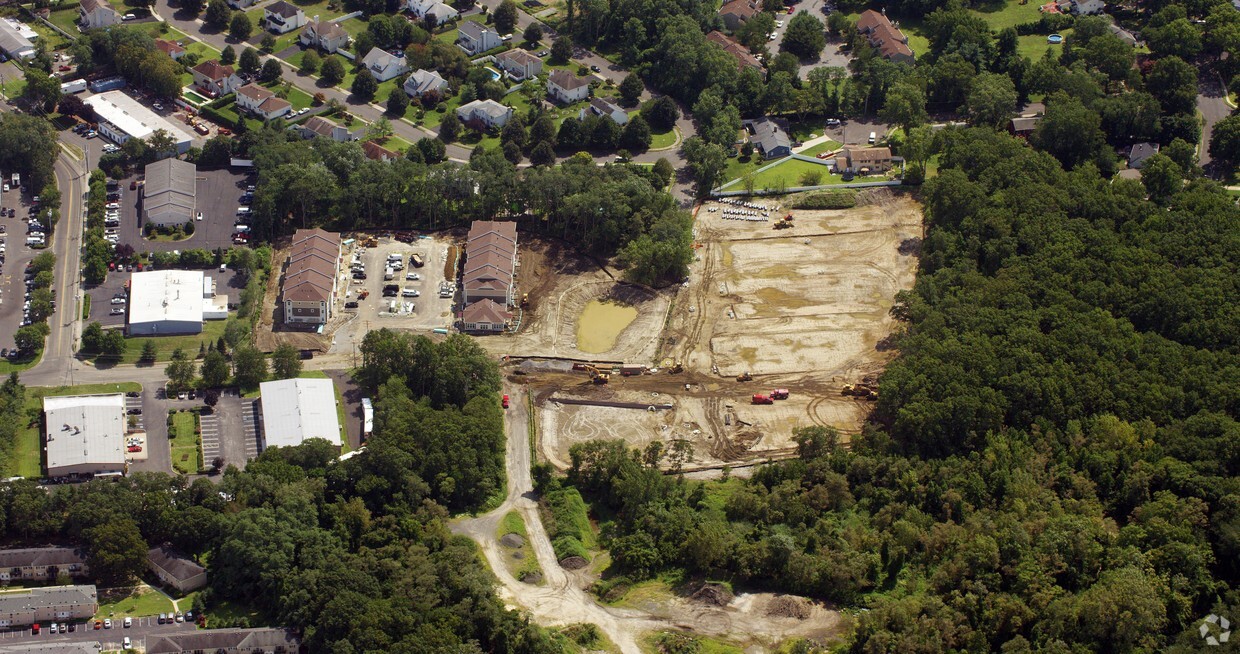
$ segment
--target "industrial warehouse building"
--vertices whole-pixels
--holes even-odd
[[[311,438],[322,438],[338,446],[342,444],[337,409],[337,400],[333,381],[329,379],[297,378],[260,383],[261,414],[264,448],[276,446],[286,447],[298,445]]]
[[[26,59],[35,55],[36,49],[30,38],[33,33],[24,24],[4,18],[0,23],[0,51],[14,59]]]
[[[53,478],[74,475],[122,474],[125,470],[125,456],[123,442],[126,426],[125,400],[121,393],[114,394],[49,397],[43,399],[46,429],[45,434],[48,476]]]
[[[175,270],[163,270],[132,273],[130,281],[128,335],[143,335],[193,334],[201,333],[203,320],[222,320],[227,318],[227,295],[217,295],[214,279],[199,271]]]
[[[192,163],[170,158],[148,164],[145,168],[145,184],[143,188],[143,210],[145,222],[159,226],[181,225],[194,220],[196,197],[196,166]]]
[[[515,279],[517,260],[517,234],[515,221],[474,221],[471,226],[467,239],[462,281],[463,289],[463,308],[460,316],[462,328],[468,331],[503,331],[512,317],[506,308],[514,303]]]
[[[97,592],[95,585],[79,585],[75,586],[60,586],[10,591],[0,593],[0,629],[31,625],[37,623],[49,623],[53,621],[76,621],[91,618],[98,612]]]
[[[325,325],[334,313],[333,303],[338,289],[342,241],[338,235],[321,229],[300,229],[295,232],[283,274],[281,286],[281,302],[285,324]]]
[[[98,118],[99,131],[120,145],[132,138],[148,139],[156,130],[164,130],[171,136],[175,144],[176,154],[182,154],[190,148],[192,136],[121,91],[112,90],[85,99],[84,102],[92,108]]]

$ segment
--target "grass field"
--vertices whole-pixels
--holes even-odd
[[[99,610],[96,615],[95,619],[146,616],[175,611],[172,603],[166,596],[144,584],[133,588],[111,589],[99,589]]]
[[[156,344],[156,362],[165,362],[170,360],[173,353],[178,348],[183,350],[187,356],[192,357],[196,356],[201,344],[213,345],[223,334],[226,321],[222,320],[203,321],[203,332],[199,334],[194,334],[175,336],[145,337],[136,337],[126,338],[126,349],[121,358],[121,363],[137,363],[140,358],[145,343],[150,340]]]
[[[171,452],[172,465],[179,472],[186,474],[195,474],[203,467],[200,436],[196,433],[198,424],[198,417],[196,413],[189,411],[178,411],[172,415],[172,425],[170,430]]]
[[[820,153],[833,151],[841,147],[840,143],[830,140],[828,140],[800,151],[796,154],[813,157]]]
[[[659,150],[668,148],[677,142],[678,132],[674,126],[672,129],[661,132],[656,132],[652,130],[652,140],[650,150]]]
[[[732,171],[730,166],[725,182],[736,181],[730,184],[725,184],[723,188],[731,190],[738,190],[745,187],[744,175],[754,173],[754,189],[773,189],[783,187],[792,187],[802,185],[800,179],[802,175],[808,172],[817,172],[821,174],[821,180],[818,184],[828,184],[839,183],[843,181],[841,176],[829,173],[825,165],[808,162],[790,158],[786,158],[770,168],[761,172],[753,172],[753,170],[744,170],[736,177],[732,177]]]
[[[643,652],[654,654],[675,651],[691,651],[697,654],[743,654],[744,650],[740,646],[721,640],[705,636],[669,631],[650,632],[638,642]]]
[[[210,629],[231,627],[235,626],[244,618],[251,627],[263,626],[265,622],[258,610],[230,601],[220,601],[209,605],[204,613],[206,617],[206,628]]]
[[[79,16],[79,11],[74,8],[58,10],[51,12],[48,17],[49,21],[61,29],[70,34],[79,34],[77,23]]]

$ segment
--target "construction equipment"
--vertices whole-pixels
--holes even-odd
[[[751,374],[748,371],[736,376],[736,381],[741,382],[745,382],[750,381],[753,379]]]
[[[794,218],[792,214],[788,213],[780,219],[775,222],[772,229],[786,229],[794,226]]]
[[[757,405],[767,405],[774,404],[774,400],[768,395],[759,393],[752,396],[752,404]]]
[[[789,395],[789,391],[786,389],[775,389],[770,392],[770,398],[777,400],[783,400],[788,399]]]
[[[669,369],[669,374],[678,374],[683,373],[684,369],[682,362],[677,359]]]
[[[586,364],[582,368],[591,375],[591,381],[595,384],[603,385],[609,383],[610,374],[609,372],[605,372],[594,366]]]
[[[524,293],[521,299],[520,306],[523,309],[528,307],[529,301],[529,293]]]
[[[865,400],[874,401],[878,399],[878,393],[877,389],[867,384],[861,383],[859,384],[845,384],[841,393],[844,396],[856,397]]]

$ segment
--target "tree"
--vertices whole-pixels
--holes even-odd
[[[460,122],[455,113],[450,111],[445,114],[440,124],[438,138],[445,143],[450,143],[456,140],[460,133],[462,127]]]
[[[880,115],[884,121],[899,125],[906,134],[915,127],[927,121],[928,117],[925,107],[926,100],[924,92],[917,85],[907,82],[896,83],[888,92],[885,103]]]
[[[270,53],[273,51],[277,44],[276,38],[271,33],[265,33],[260,42],[260,48],[265,52]]]
[[[1178,57],[1170,56],[1159,60],[1152,67],[1146,79],[1147,88],[1161,103],[1165,111],[1176,113],[1190,113],[1194,110],[1197,93],[1197,78],[1196,69]]]
[[[26,354],[30,354],[40,349],[43,345],[47,327],[45,323],[40,323],[20,327],[15,333],[14,340],[17,347],[20,351]]]
[[[367,102],[373,99],[378,87],[378,83],[368,68],[364,68],[358,72],[351,86],[351,93],[360,100]]]
[[[236,52],[232,45],[226,45],[222,51],[219,60],[222,65],[231,65],[235,63],[237,57]],[[307,57],[314,52],[312,51],[306,53]]]
[[[512,34],[516,26],[518,17],[518,10],[516,4],[511,0],[503,0],[494,11],[493,16],[494,25],[498,33],[502,35]]]
[[[229,33],[230,37],[238,41],[243,41],[249,37],[253,30],[253,25],[248,15],[243,12],[236,12],[232,17],[229,24]]]
[[[268,378],[268,367],[267,360],[264,354],[248,344],[244,344],[236,348],[233,354],[234,378],[239,387],[250,389],[257,388],[259,384]]]
[[[531,24],[524,30],[523,37],[526,43],[532,46],[540,42],[544,35],[542,25],[537,22],[531,22]]]
[[[632,105],[637,103],[644,88],[642,81],[636,74],[629,72],[619,86],[620,99],[627,104]]]
[[[311,49],[304,53],[299,71],[305,75],[313,75],[318,72],[319,67],[322,62],[322,59],[315,50]]]
[[[523,154],[521,146],[514,141],[506,141],[501,144],[501,149],[505,159],[515,166],[521,162],[523,158]]]
[[[274,57],[270,57],[264,63],[261,69],[260,80],[265,83],[276,83],[282,80],[282,67],[278,59]]]
[[[185,389],[192,385],[196,372],[194,362],[187,357],[179,347],[173,353],[169,364],[165,369],[165,373],[169,381],[169,385],[175,389]]]
[[[205,354],[201,367],[201,374],[204,386],[208,388],[216,388],[222,386],[226,383],[230,372],[228,362],[223,354],[213,348]]]
[[[529,157],[531,163],[536,166],[548,166],[554,163],[556,159],[554,150],[550,142],[546,141],[540,141],[532,150]]]
[[[439,163],[446,159],[446,147],[443,141],[435,138],[423,137],[415,144],[417,149],[421,154],[423,161],[429,164]]]
[[[1058,158],[1065,168],[1071,168],[1085,161],[1093,159],[1104,145],[1104,136],[1100,128],[1100,117],[1077,100],[1059,93],[1048,100],[1045,116],[1038,124],[1029,140],[1036,146]]]
[[[1141,180],[1151,200],[1163,204],[1183,187],[1183,172],[1175,162],[1163,154],[1156,154],[1146,159],[1141,168]]]
[[[155,362],[157,354],[157,349],[154,340],[150,339],[145,339],[140,357],[140,361],[150,364]]]
[[[793,54],[802,59],[816,59],[826,46],[825,29],[821,21],[808,12],[803,11],[798,13],[790,20],[781,44],[782,49]]]
[[[655,163],[652,168],[652,172],[662,181],[660,188],[666,188],[671,181],[675,173],[675,170],[670,161],[661,156]]]
[[[1233,166],[1240,163],[1240,115],[1231,115],[1216,123],[1213,128],[1209,145],[1209,153],[1212,159],[1217,159]]]
[[[561,65],[565,64],[571,59],[574,48],[572,40],[568,35],[562,35],[554,41],[550,50],[550,63],[557,65]]]
[[[620,141],[622,146],[629,149],[637,151],[644,151],[650,148],[652,140],[651,130],[643,117],[639,114],[632,117],[628,123],[624,126]]]
[[[210,0],[205,12],[204,21],[208,26],[216,30],[222,30],[227,27],[232,16],[232,10],[225,0]]]
[[[966,102],[966,107],[972,124],[976,126],[985,126],[998,129],[1006,125],[1015,111],[1017,100],[1017,93],[1009,75],[990,73],[982,73],[973,79]]]
[[[258,51],[251,47],[247,47],[241,53],[239,57],[238,64],[242,73],[254,74],[258,72],[260,68],[260,59]]]
[[[674,100],[667,96],[661,96],[643,106],[642,111],[653,130],[665,131],[673,128],[680,115],[679,108]]]
[[[116,586],[123,585],[138,576],[145,570],[148,547],[134,521],[126,517],[106,522],[82,532],[83,540],[90,545],[87,560],[91,573],[100,584],[107,586]]]
[[[333,86],[338,84],[344,79],[345,71],[341,58],[335,55],[330,55],[324,58],[321,66],[320,75],[323,81],[329,85]]]
[[[402,88],[398,86],[393,88],[389,94],[386,105],[387,113],[392,116],[399,117],[403,117],[406,112],[409,105],[409,98]]]
[[[62,95],[59,79],[37,70],[31,69],[25,74],[26,84],[20,96],[27,101],[39,107],[46,112],[50,112],[54,110]]]
[[[181,0],[180,5],[182,10],[194,17],[200,16],[205,7],[205,0]]]
[[[302,364],[299,352],[291,344],[283,343],[275,349],[271,356],[272,371],[275,379],[289,379],[298,377],[302,370]]]
[[[716,144],[706,142],[699,137],[694,136],[686,140],[684,147],[685,157],[697,182],[698,192],[699,197],[703,197],[721,181],[721,176],[726,167],[727,157],[722,147]]]

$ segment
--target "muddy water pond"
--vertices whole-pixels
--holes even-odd
[[[634,320],[638,313],[636,308],[616,303],[593,300],[587,304],[578,319],[577,338],[577,349],[583,352],[595,354],[608,351],[613,348],[618,337]]]

